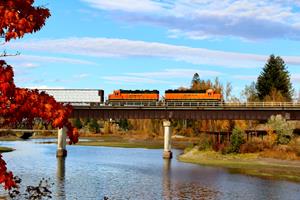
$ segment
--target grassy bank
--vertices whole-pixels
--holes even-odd
[[[0,153],[10,152],[14,150],[13,148],[5,147],[1,147],[0,145]]]
[[[148,138],[143,138],[138,135],[131,136],[121,135],[111,135],[89,134],[85,134],[79,138],[84,140],[79,142],[75,145],[88,146],[101,146],[112,147],[135,148],[159,149],[163,148],[164,142],[163,138],[154,138],[156,139]],[[172,148],[179,149],[184,149],[190,145],[194,143],[193,138],[187,138],[183,139],[172,139]],[[0,141],[19,141],[23,140],[18,137],[14,136],[0,136]],[[48,136],[40,135],[30,137],[30,139],[37,139],[54,138],[58,137],[55,135],[46,135]],[[48,143],[55,143],[53,142],[45,142]],[[86,139],[89,141],[84,141]]]
[[[149,139],[131,138],[119,136],[113,136],[105,135],[107,136],[91,137],[80,137],[83,139],[89,139],[89,141],[81,141],[76,144],[76,145],[87,146],[101,146],[112,147],[133,148],[137,148],[158,149],[162,149],[164,144],[164,143],[163,139]],[[186,141],[182,141],[176,140],[172,142],[172,148],[179,149],[183,149],[190,145],[190,142]]]
[[[280,179],[300,182],[300,161],[291,161],[274,159],[264,158],[260,158],[258,154],[233,154],[223,155],[217,152],[211,151],[198,151],[197,148],[194,148],[179,156],[179,161],[197,164],[209,166],[224,167],[228,169],[232,173],[240,173],[255,176],[267,178]]]

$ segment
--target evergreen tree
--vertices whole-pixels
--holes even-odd
[[[290,75],[286,68],[286,66],[282,58],[278,56],[271,55],[263,70],[257,80],[257,82],[256,87],[258,96],[260,100],[264,100],[266,96],[270,96],[271,92],[275,90],[285,98],[285,100],[290,101],[292,98],[293,89],[290,80]]]
[[[88,126],[88,130],[93,133],[97,133],[101,130],[100,129],[99,125],[96,119],[92,119],[89,123]]]
[[[128,120],[126,119],[121,119],[119,122],[119,127],[124,130],[126,131],[129,130],[130,124]]]
[[[198,73],[195,73],[192,79],[191,84],[191,89],[195,90],[199,89],[201,80],[200,81],[200,77]]]
[[[77,129],[81,129],[83,126],[79,118],[76,118],[74,121],[74,125],[73,123],[74,127],[76,127]]]

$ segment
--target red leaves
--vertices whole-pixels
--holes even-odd
[[[17,187],[16,182],[15,184],[14,178],[12,172],[7,172],[6,164],[4,160],[3,161],[2,156],[0,153],[0,184],[3,184],[5,189],[8,190],[9,190],[14,187]]]
[[[35,118],[40,118],[46,121],[51,123],[53,127],[57,128],[61,128],[65,125],[68,129],[68,135],[71,139],[71,143],[76,143],[78,139],[78,134],[67,120],[71,114],[73,108],[69,105],[65,106],[63,104],[56,102],[54,98],[43,92],[40,93],[38,90],[33,90],[17,88],[16,87],[13,81],[13,75],[12,67],[8,65],[3,61],[0,60],[0,102],[0,116],[3,117],[4,125],[8,126],[21,121],[25,118],[28,120],[32,120]]]
[[[43,92],[40,93],[38,90],[33,90],[18,88],[17,89],[15,85],[13,79],[14,74],[11,66],[7,65],[4,60],[0,60],[0,115],[3,120],[2,126],[9,126],[26,119],[30,124],[35,118],[39,118],[52,124],[53,128],[61,128],[65,125],[68,129],[67,134],[70,140],[69,144],[73,144],[78,142],[78,131],[71,124],[68,119],[71,114],[73,108],[69,105],[65,106],[63,104],[56,102],[54,98]],[[2,159],[0,154],[0,184],[4,184],[5,189],[10,189],[16,186],[13,177],[12,173],[6,171],[6,163]]]
[[[68,118],[70,114],[70,107],[66,107],[56,102],[54,98],[44,93],[40,93],[36,90],[32,90],[16,88],[13,78],[14,74],[11,66],[7,65],[4,60],[0,60],[0,126],[10,125],[25,119],[30,123],[35,118],[40,118],[49,122],[55,125],[54,127],[62,127],[66,123],[69,129],[73,133],[73,127],[68,124]],[[45,20],[51,15],[47,8],[33,6],[34,0],[0,0],[0,37],[4,37],[6,42],[14,38],[14,39],[23,37],[27,33],[32,33],[38,31],[45,24]],[[0,184],[4,184],[4,188],[10,190],[11,188],[16,186],[12,172],[7,172],[6,165],[0,153]],[[71,134],[69,136],[72,141],[76,141],[76,134]]]
[[[27,33],[32,33],[38,31],[45,24],[45,20],[50,16],[50,11],[46,8],[40,7],[36,7],[32,5],[35,0],[7,0],[3,1],[0,1],[0,35],[5,36],[5,41],[9,41],[9,40],[23,37]]]

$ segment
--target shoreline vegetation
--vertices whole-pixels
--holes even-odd
[[[199,137],[190,137],[178,138],[174,137],[172,140],[172,149],[177,149],[184,150],[183,154],[179,155],[177,159],[182,162],[197,164],[205,166],[217,167],[221,167],[228,170],[231,173],[236,173],[266,178],[277,179],[300,182],[300,160],[290,160],[285,158],[286,152],[282,158],[267,155],[261,152],[251,153],[234,153],[222,154],[222,152],[215,151],[211,149],[202,149],[197,146],[199,143]],[[151,138],[147,138],[136,135],[119,135],[109,134],[105,135],[93,134],[82,134],[81,139],[76,145],[83,146],[97,146],[108,147],[131,148],[162,149],[163,149],[163,137]],[[16,136],[5,136],[0,137],[0,141],[21,141],[23,140]],[[31,139],[45,139],[56,138],[56,135],[50,135],[31,136]],[[0,147],[0,153],[13,151],[13,148]],[[47,144],[56,142],[40,142]]]
[[[6,147],[0,146],[0,154],[14,151],[15,149],[8,147]]]
[[[234,154],[228,154],[224,155],[219,152],[216,152],[212,150],[198,150],[197,145],[196,147],[186,150],[182,155],[178,156],[178,160],[182,162],[197,164],[205,166],[221,167],[227,169],[231,173],[236,173],[265,178],[285,180],[297,182],[300,182],[300,160],[285,160],[269,158],[264,158],[258,153]]]

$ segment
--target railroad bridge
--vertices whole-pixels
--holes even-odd
[[[96,107],[84,106],[75,106],[72,115],[73,118],[81,117],[85,117],[101,119],[182,119],[205,120],[266,120],[270,118],[270,116],[279,114],[290,120],[300,120],[300,103],[278,102],[270,102],[260,103],[226,103],[210,105],[194,106],[122,106],[100,106]]]
[[[198,120],[267,120],[273,115],[282,115],[288,120],[300,120],[300,103],[296,102],[256,102],[238,103],[232,102],[226,103],[214,102],[186,102],[182,103],[176,102],[163,103],[159,102],[155,105],[139,104],[115,105],[96,103],[100,101],[98,96],[103,99],[103,93],[100,93],[95,90],[46,90],[49,94],[53,95],[56,100],[63,103],[70,103],[74,109],[72,115],[73,118],[79,118],[84,117],[107,120],[110,119],[162,119],[164,128],[164,149],[163,158],[172,158],[171,145],[171,120],[175,119]],[[59,130],[58,135],[58,147],[57,156],[65,156],[66,152],[65,148],[66,146],[66,131],[64,128]]]

